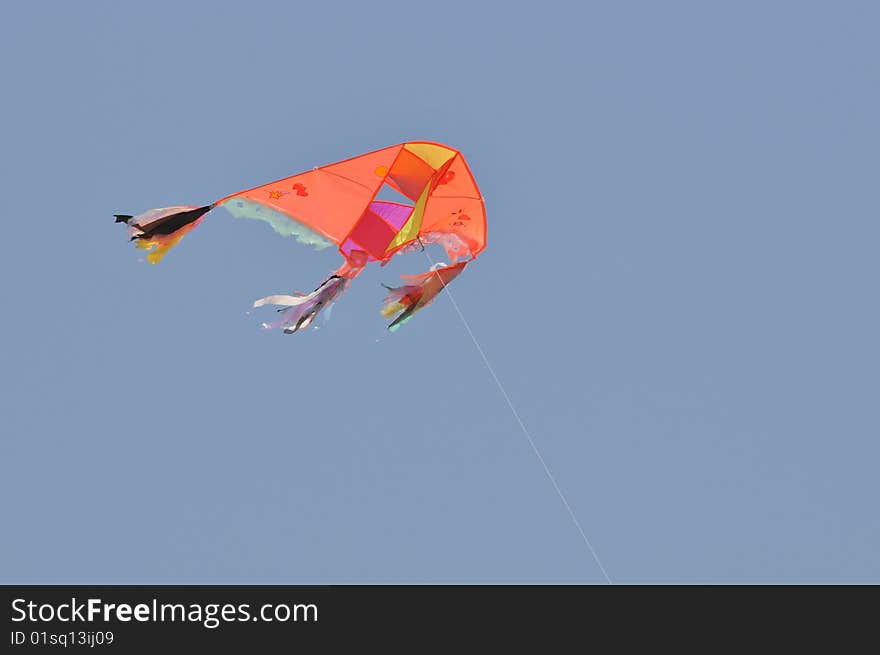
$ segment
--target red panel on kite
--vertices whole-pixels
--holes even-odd
[[[417,200],[426,185],[431,178],[435,171],[427,162],[406,149],[401,149],[388,174],[387,180],[388,184],[413,201]]]

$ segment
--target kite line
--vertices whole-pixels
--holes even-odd
[[[396,254],[413,250],[416,243],[431,263],[431,271],[410,278],[409,284],[389,289],[381,315],[392,320],[387,329],[395,331],[442,292],[486,246],[486,213],[482,198],[472,174],[459,150],[441,144],[425,141],[412,141],[383,148],[228,195],[204,206],[182,205],[152,209],[137,215],[114,214],[115,222],[125,224],[137,248],[148,251],[146,259],[154,265],[202,221],[205,215],[222,204],[233,216],[266,222],[281,236],[293,236],[297,241],[320,249],[335,244],[344,258],[342,265],[310,293],[277,294],[254,300],[253,307],[275,306],[278,313],[274,320],[262,324],[265,329],[279,328],[289,335],[311,326],[320,311],[328,311],[369,262],[387,263]],[[581,525],[451,292],[449,297],[473,343],[606,581],[613,584]],[[377,200],[379,191],[387,185],[413,201],[413,205]],[[453,264],[437,266],[425,249],[425,244],[440,244]],[[459,209],[450,212],[449,200],[454,198]],[[430,197],[442,198],[444,202],[429,204]],[[325,182],[329,174],[335,184]]]
[[[588,549],[608,584],[613,585],[612,581],[593,546],[582,527],[540,451],[521,418],[499,378],[450,290],[444,281],[443,286],[454,308],[495,383],[506,402],[511,412],[522,431],[573,522]],[[426,250],[426,256],[432,266],[436,265]]]

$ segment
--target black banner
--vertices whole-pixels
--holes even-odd
[[[616,646],[700,643],[706,633],[714,635],[707,649],[757,638],[789,645],[806,637],[813,641],[823,633],[833,634],[837,649],[871,626],[876,610],[877,588],[862,587],[801,587],[467,586],[3,586],[6,621],[5,653],[39,649],[131,652],[189,648],[232,649],[319,647],[323,653],[335,646],[392,647],[409,652],[422,652],[442,644],[467,653],[473,645],[543,646],[539,652],[557,651],[565,644],[586,648],[610,643]],[[830,630],[836,618],[843,622],[843,631]]]

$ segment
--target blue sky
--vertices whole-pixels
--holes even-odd
[[[218,210],[156,267],[142,263],[111,216],[167,205],[206,203],[229,193],[393,143],[421,139],[449,143],[463,151],[485,196],[489,218],[489,248],[451,287],[456,300],[614,583],[880,582],[878,347],[877,195],[880,98],[879,10],[874,2],[698,2],[538,3],[527,7],[453,1],[440,3],[19,3],[6,9],[0,32],[5,230],[2,271],[3,343],[0,352],[1,581],[41,583],[603,583],[602,575],[449,301],[443,297],[393,336],[383,332],[381,283],[426,270],[418,254],[358,277],[323,329],[289,337],[262,333],[246,310],[254,297],[314,287],[339,261],[332,251],[317,253]]]

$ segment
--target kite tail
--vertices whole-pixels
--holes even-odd
[[[122,214],[114,215],[116,223],[126,223],[130,228],[131,240],[136,242],[136,248],[149,251],[146,259],[153,264],[157,263],[189,232],[197,226],[205,214],[214,208],[214,204],[200,207],[186,206],[179,206],[154,209],[135,216]]]
[[[414,284],[409,284],[399,287],[386,287],[389,291],[381,311],[382,315],[387,319],[397,315],[387,328],[394,332],[411,319],[414,314],[421,309],[431,304],[438,294],[456,277],[461,273],[468,262],[462,262],[448,267],[445,263],[435,264],[428,272],[415,276],[402,276],[413,280]]]
[[[263,329],[274,329],[281,328],[285,334],[290,334],[306,328],[311,325],[321,310],[330,308],[348,287],[350,280],[334,274],[309,294],[275,295],[259,299],[252,304],[255,308],[270,305],[278,307],[279,316],[276,320],[262,323]]]

